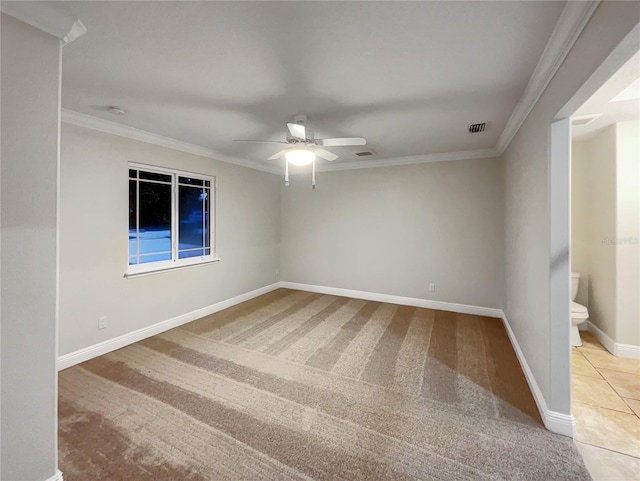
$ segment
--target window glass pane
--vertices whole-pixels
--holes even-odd
[[[211,193],[210,189],[203,189],[203,202],[204,206],[203,229],[204,247],[210,247],[210,201],[211,203],[210,194]]]
[[[182,184],[186,184],[193,185],[202,186],[204,181],[202,179],[185,177],[179,177],[179,183]]]
[[[207,247],[209,246],[209,240],[208,217],[210,190],[196,187],[184,186],[179,186],[179,250]]]
[[[209,250],[207,249],[197,249],[195,250],[191,250],[183,251],[179,252],[179,258],[181,259],[186,258],[203,256],[208,254],[208,252],[204,252]]]
[[[163,184],[149,183],[140,181],[139,188],[139,232],[138,236],[139,240],[139,250],[140,254],[147,254],[171,251],[171,210],[172,206],[171,195],[171,185]],[[144,262],[151,262],[157,260],[168,260],[163,257],[162,259],[146,259]],[[142,258],[139,262],[143,262]]]
[[[139,262],[140,264],[160,261],[171,260],[171,255],[170,251],[165,253],[154,254],[146,255],[141,255],[140,258]]]
[[[128,264],[133,265],[192,258],[196,261],[199,257],[212,255],[211,236],[209,227],[210,219],[212,181],[204,179],[197,174],[183,174],[158,172],[129,168],[129,249]],[[176,220],[178,232],[173,231]]]
[[[129,182],[129,256],[135,256],[137,252],[137,230],[136,232],[137,224],[136,220],[137,218],[137,198],[136,187],[137,181],[131,179]],[[132,263],[130,258],[130,264]]]
[[[139,175],[140,179],[151,180],[165,182],[172,182],[172,178],[170,174],[166,174],[158,173],[153,172],[139,171]]]

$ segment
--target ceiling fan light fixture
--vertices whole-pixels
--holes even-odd
[[[301,166],[310,165],[315,159],[315,153],[310,150],[304,149],[295,149],[287,152],[285,155],[286,161],[294,165]]]

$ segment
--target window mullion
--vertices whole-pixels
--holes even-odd
[[[205,226],[207,213],[206,212],[206,202],[208,195],[206,188],[203,181],[203,187],[201,191],[202,193],[202,224],[201,222],[202,229],[202,254],[204,255],[206,252],[206,230]]]
[[[140,220],[140,211],[139,206],[140,202],[139,181],[139,173],[136,179],[136,264],[140,264],[140,226],[139,228]]]
[[[145,172],[170,174],[170,182],[168,176],[162,181],[140,178],[140,171],[136,172],[135,178],[128,177],[136,183],[130,194],[136,196],[134,206],[136,217],[134,224],[136,246],[131,256],[135,258],[135,265],[129,263],[129,272],[135,274],[158,268],[168,268],[195,264],[199,262],[210,262],[213,255],[215,206],[215,177],[206,177],[179,171],[170,172],[166,169],[143,166]],[[166,208],[167,188],[170,188],[170,249],[166,249]],[[200,179],[202,196],[200,203],[202,217],[198,223],[195,216],[198,202],[194,197],[199,184],[191,179]],[[181,250],[180,237],[181,215],[184,211],[186,226],[183,249]],[[189,181],[184,185],[183,200],[181,200],[181,176],[187,176]],[[141,218],[141,211],[143,202],[148,215],[144,223]],[[197,227],[199,223],[202,229],[200,239],[201,247],[193,247],[198,245]],[[141,230],[144,225],[147,232],[142,237]],[[186,202],[182,209],[180,203]],[[182,259],[182,251],[186,252]],[[129,167],[135,167],[130,162]],[[210,247],[205,247],[208,242]]]
[[[177,179],[177,175],[173,173],[172,178],[172,218],[173,222],[172,237],[172,259],[174,262],[178,260],[178,244],[179,234],[178,230],[179,226],[179,207]]]

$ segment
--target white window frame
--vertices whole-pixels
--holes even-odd
[[[139,163],[128,162],[127,180],[130,180],[129,170],[136,170],[167,175],[171,175],[171,260],[166,260],[130,265],[129,260],[131,254],[127,245],[127,268],[125,277],[131,277],[170,270],[195,266],[219,261],[216,255],[216,235],[217,203],[217,178],[213,176]],[[210,192],[208,225],[210,234],[209,241],[209,254],[195,257],[179,259],[179,228],[180,224],[179,213],[179,184],[179,177],[188,177],[210,182],[209,192]],[[136,218],[140,218],[137,212]]]

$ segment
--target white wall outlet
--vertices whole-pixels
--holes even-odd
[[[107,328],[107,316],[102,316],[98,318],[98,329],[101,330]]]
[[[275,272],[276,277],[279,276],[279,269],[277,268],[276,267]]]
[[[429,286],[429,292],[435,292],[435,283],[430,283]]]

